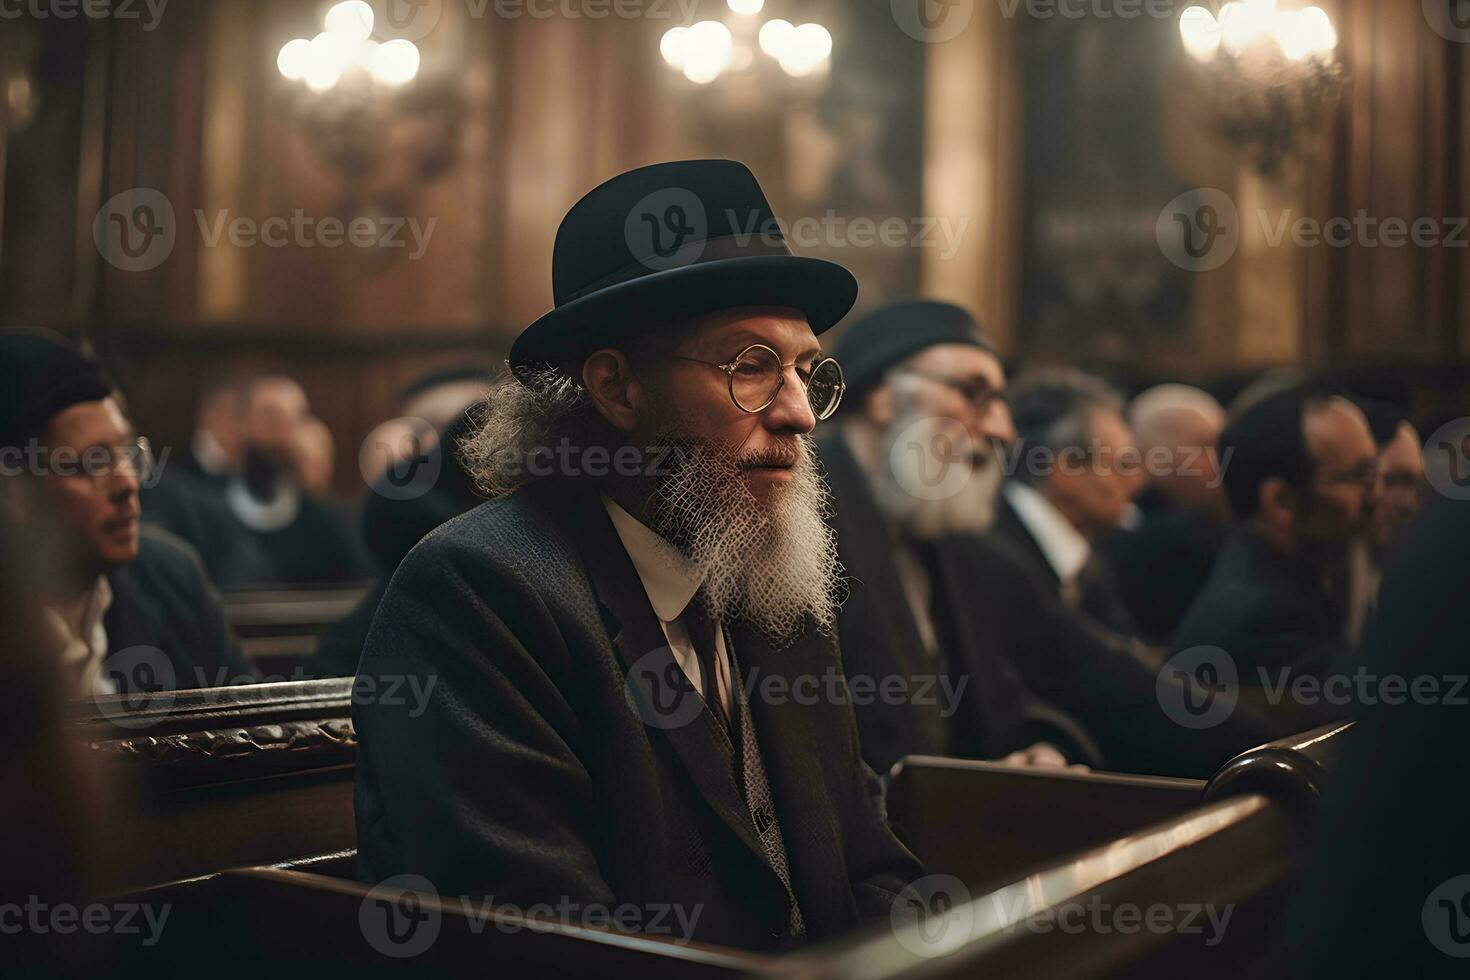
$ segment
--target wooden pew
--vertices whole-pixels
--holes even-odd
[[[983,977],[1187,976],[1194,978],[1283,975],[1278,953],[1286,911],[1307,851],[1314,806],[1352,725],[1333,725],[1254,749],[1226,765],[1210,784],[1208,803],[1049,865],[984,894],[950,883],[930,922],[892,925],[868,936],[798,953],[783,961],[783,976],[806,980]],[[1147,928],[1147,917],[1155,906],[1168,913],[1172,928]],[[1197,905],[1202,911],[1187,924],[1183,921]],[[1230,917],[1217,929],[1227,909]]]
[[[438,930],[435,940],[406,961],[383,954],[382,933],[364,917],[388,914],[373,889],[353,880],[350,740],[322,742],[310,734],[294,749],[240,749],[244,743],[290,746],[289,731],[347,725],[350,681],[337,680],[181,695],[152,721],[146,733],[108,731],[106,717],[78,719],[100,757],[145,770],[143,834],[130,850],[149,857],[133,869],[131,899],[173,908],[165,943],[129,952],[129,964],[166,973],[217,958],[251,971],[340,967],[375,973],[407,965],[415,970],[490,969],[510,975],[845,977],[1071,976],[1170,972],[1205,977],[1238,975],[1267,963],[1310,827],[1311,808],[1349,726],[1335,726],[1252,750],[1226,766],[1207,786],[1197,781],[1013,769],[992,764],[930,758],[909,758],[895,771],[891,803],[897,826],[920,850],[953,906],[927,923],[891,923],[859,936],[777,957],[525,919],[503,911],[489,918],[451,896],[419,898],[411,908],[432,914]],[[1192,922],[1201,932],[1064,928],[1058,915],[1075,908],[1084,919],[1091,908],[1166,907],[1179,920],[1194,906],[1232,909],[1222,934],[1214,936],[1207,919]]]
[[[895,767],[888,792],[889,815],[897,831],[928,869],[954,875],[976,892],[1000,885],[1070,853],[1096,846],[1158,821],[1182,814],[1200,805],[1206,782],[1190,779],[1029,769],[961,759],[920,756],[903,758]]]
[[[120,696],[80,704],[72,722],[104,789],[112,867],[107,877],[126,889],[139,889],[235,867],[267,864],[356,847],[351,785],[357,745],[350,718],[351,678],[164,693],[142,708]]]
[[[225,962],[233,972],[261,975],[287,968],[292,975],[349,971],[354,975],[448,975],[451,971],[512,977],[580,978],[589,976],[643,980],[772,976],[779,962],[773,957],[736,950],[530,919],[507,911],[488,913],[476,903],[448,896],[388,894],[359,883],[291,867],[243,869],[140,893],[132,900],[173,904],[174,917],[155,948],[133,950],[129,966],[171,975],[202,962]],[[388,924],[400,907],[410,913],[394,919]]]
[[[313,588],[235,592],[224,595],[222,601],[227,621],[240,639],[245,653],[267,678],[286,680],[304,680],[319,636],[328,627],[344,617],[357,606],[368,590],[367,586],[349,585],[337,588]]]

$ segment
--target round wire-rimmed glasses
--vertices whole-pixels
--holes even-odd
[[[757,343],[746,347],[729,362],[719,363],[671,354],[674,359],[688,361],[718,368],[727,375],[730,397],[738,409],[750,414],[760,413],[774,403],[785,383],[785,371],[796,364],[783,364],[778,353],[767,345]],[[798,367],[797,373],[804,386],[809,405],[818,420],[825,420],[835,412],[845,391],[845,380],[839,363],[829,356],[820,356],[804,371]]]

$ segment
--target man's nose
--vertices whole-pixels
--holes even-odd
[[[141,486],[138,474],[131,469],[123,468],[114,471],[109,477],[108,492],[108,501],[115,504],[127,503],[128,499],[139,494]]]
[[[981,416],[979,434],[982,438],[992,443],[1004,446],[1011,446],[1017,437],[1010,409],[1006,403],[997,400],[992,402]]]
[[[815,427],[817,421],[808,399],[805,385],[793,367],[787,369],[785,381],[772,404],[761,413],[762,423],[769,431],[803,434],[810,433]]]

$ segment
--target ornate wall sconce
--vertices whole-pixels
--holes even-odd
[[[300,38],[285,43],[277,57],[278,72],[293,88],[293,110],[306,138],[318,155],[351,181],[357,200],[348,203],[361,212],[399,213],[415,185],[444,173],[454,162],[464,110],[461,92],[448,73],[425,71],[420,50],[410,39],[375,39],[373,7],[362,0],[343,0],[327,10],[322,31],[310,39]]]
[[[1317,6],[1282,10],[1276,0],[1244,0],[1224,4],[1217,14],[1199,5],[1183,10],[1179,23],[1182,42],[1191,58],[1215,128],[1224,138],[1245,148],[1262,174],[1275,175],[1287,159],[1299,152],[1304,142],[1327,125],[1346,81],[1346,73],[1334,56],[1339,37],[1326,12]]]

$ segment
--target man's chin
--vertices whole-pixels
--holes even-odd
[[[110,566],[126,564],[136,560],[140,552],[139,536],[135,526],[130,532],[118,532],[109,536],[109,539],[101,543],[98,552],[100,560],[105,564]]]
[[[742,475],[745,486],[756,499],[764,502],[783,487],[790,485],[795,476],[795,469],[787,467],[753,467],[745,470]]]

